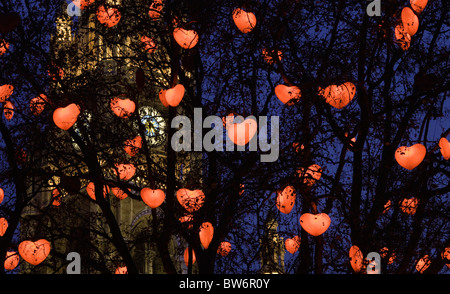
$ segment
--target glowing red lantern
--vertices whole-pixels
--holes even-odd
[[[0,103],[4,103],[6,100],[7,99],[13,94],[14,88],[12,85],[6,84],[1,86],[0,87]]]
[[[181,28],[178,28],[174,29],[173,34],[175,40],[178,44],[180,46],[185,49],[190,49],[194,47],[197,43],[199,39],[199,37],[196,31],[192,30],[188,30]]]
[[[136,167],[132,164],[115,164],[115,170],[116,174],[118,174],[120,180],[128,181],[129,180],[133,177],[136,171]]]
[[[16,268],[19,262],[19,254],[15,251],[7,251],[4,263],[4,266],[5,270],[11,271]]]
[[[296,192],[293,186],[286,186],[281,192],[277,192],[277,196],[276,205],[279,210],[283,213],[288,214],[290,213],[295,203],[296,197]]]
[[[1,56],[6,53],[6,52],[9,48],[9,43],[2,39],[0,39],[0,56]]]
[[[420,14],[425,8],[428,2],[428,0],[410,0],[410,3],[412,8],[416,13]]]
[[[397,42],[404,51],[408,50],[410,46],[411,41],[411,37],[404,28],[402,22],[395,27],[394,33],[395,31],[395,36],[397,40]]]
[[[203,191],[199,190],[192,190],[194,191],[184,188],[182,188],[178,190],[176,194],[178,202],[189,212],[191,213],[198,210],[199,209],[203,206],[205,197]]]
[[[41,239],[35,242],[27,240],[23,241],[19,244],[18,250],[21,257],[26,261],[31,264],[36,266],[46,259],[51,249],[50,242],[44,239]]]
[[[1,187],[0,189],[0,204],[3,202],[4,198],[4,191]]]
[[[228,255],[231,250],[232,247],[230,243],[226,241],[222,241],[224,242],[221,242],[217,250],[217,253],[223,257]]]
[[[115,274],[128,274],[127,267],[125,266],[118,266],[115,271]]]
[[[303,177],[303,184],[305,184],[309,186],[312,186],[316,181],[320,180],[322,173],[322,169],[319,165],[315,164],[311,164],[305,171],[305,168],[301,167],[298,168],[297,171],[298,176],[301,180]]]
[[[209,246],[213,238],[214,230],[214,229],[213,225],[209,222],[204,222],[200,227],[199,235],[200,241],[204,248],[207,249]]]
[[[119,10],[116,8],[110,8],[106,9],[102,4],[98,9],[96,14],[98,19],[100,23],[110,28],[116,25],[117,25],[121,18],[121,14]]]
[[[301,96],[301,90],[296,86],[292,86],[280,85],[282,84],[275,86],[275,94],[280,101],[284,104],[288,105],[289,106],[293,105],[299,101]]]
[[[164,106],[167,107],[171,106],[174,107],[178,106],[184,96],[185,90],[184,86],[181,84],[177,84],[177,85],[173,87],[166,90],[161,90],[159,93],[159,97]]]
[[[88,6],[92,4],[95,0],[73,0],[71,1],[75,4],[74,5],[78,7],[82,10],[83,10]]]
[[[0,218],[0,236],[3,236],[5,233],[8,227],[8,221],[4,218],[2,218],[4,217]]]
[[[253,12],[247,12],[240,8],[235,8],[232,14],[233,20],[235,24],[240,31],[245,34],[250,32],[255,28],[256,24],[256,18]]]
[[[423,273],[431,264],[431,260],[429,256],[430,255],[425,255],[421,258],[420,258],[416,264],[416,269],[419,273]]]
[[[401,18],[403,26],[406,32],[411,36],[412,36],[418,31],[419,25],[419,20],[417,16],[412,9],[408,7],[404,7],[402,10],[401,14]]]
[[[187,247],[184,252],[184,260],[187,267],[189,264],[189,251]],[[192,248],[191,252],[192,256],[192,263],[193,265],[196,261],[195,251]]]
[[[342,109],[343,108],[350,103],[350,102],[354,97],[356,92],[356,88],[354,84],[350,82],[345,83],[338,86],[336,85],[331,85],[323,89],[319,88],[319,95],[321,95],[325,98],[327,103],[334,107],[338,109]]]
[[[400,209],[405,213],[410,215],[414,215],[415,214],[419,203],[419,199],[413,197],[409,199],[405,198],[400,202]]]
[[[124,199],[129,195],[126,192],[121,189],[117,187],[113,187],[112,189],[111,187],[111,191],[118,199],[122,200]]]
[[[395,153],[395,158],[399,165],[409,170],[411,170],[418,166],[423,160],[424,159],[426,154],[426,150],[425,146],[419,143],[417,144],[410,146],[412,147],[402,146],[398,148],[397,149]]]
[[[286,250],[292,254],[294,254],[299,249],[300,245],[300,240],[301,240],[299,236],[294,236],[296,237],[286,239],[285,244],[285,246]]]
[[[450,157],[450,142],[444,137],[442,137],[439,141],[438,146],[439,144],[440,150],[440,151],[445,160],[448,160]]]
[[[157,208],[158,207],[164,202],[165,198],[165,194],[163,190],[159,189],[153,189],[146,187],[144,187],[140,192],[141,197],[145,204],[146,203],[149,207],[153,208]]]
[[[128,140],[125,142],[125,146],[124,149],[127,154],[132,157],[136,155],[142,147],[142,138],[139,136],[137,136],[133,139]]]
[[[3,109],[4,115],[7,120],[11,120],[14,114],[14,106],[11,101],[6,101],[3,107]]]
[[[161,12],[163,8],[163,1],[161,0],[153,0],[153,1],[149,8],[149,16],[154,20],[160,17],[161,16]]]
[[[144,48],[148,53],[152,53],[156,50],[157,46],[157,45],[153,38],[148,37],[144,35],[141,37],[141,41],[143,44]]]
[[[300,218],[300,223],[303,229],[311,235],[314,236],[318,236],[322,234],[327,230],[331,223],[331,219],[328,215],[324,213],[314,214],[308,213],[304,213]]]
[[[78,105],[74,103],[71,104],[65,107],[61,107],[56,109],[53,114],[53,120],[55,124],[55,125],[64,130],[67,130],[73,126],[73,125],[77,120],[78,116],[80,113],[80,109]]]
[[[253,137],[257,131],[257,123],[255,119],[249,117],[240,123],[227,123],[226,127],[228,136],[234,144],[241,146],[246,145]]]
[[[127,98],[126,99],[122,99],[118,97],[115,97],[111,99],[110,106],[115,115],[122,118],[128,118],[132,115],[135,110],[135,103],[131,100]]]
[[[41,114],[45,107],[45,105],[47,100],[47,96],[43,94],[38,95],[40,96],[35,97],[30,100],[30,108],[31,112],[33,115],[37,115]]]
[[[363,253],[361,251],[358,246],[354,245],[350,248],[349,252],[350,264],[353,269],[356,273],[360,272],[363,267],[364,259]]]
[[[61,194],[57,188],[55,188],[54,190],[53,188],[52,195],[52,205],[55,206],[60,206],[61,204],[61,198],[62,200]]]
[[[94,200],[94,201],[96,200],[95,191],[95,186],[94,182],[89,182],[87,186],[86,187],[86,191],[90,198]],[[103,195],[106,199],[106,196],[109,192],[109,186],[105,185],[103,187]]]

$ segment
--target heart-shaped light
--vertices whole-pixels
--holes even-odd
[[[183,98],[185,93],[185,89],[183,85],[182,84],[178,84],[172,88],[166,90],[165,93],[165,99],[168,105],[174,107],[178,106],[181,101]]]
[[[0,86],[0,103],[2,103],[6,101],[6,99],[7,99],[13,94],[14,90],[14,86],[7,84]]]
[[[94,200],[94,201],[96,200],[95,191],[95,186],[94,182],[89,182],[87,186],[86,187],[86,191],[90,198]],[[103,187],[103,196],[106,197],[110,190],[109,186],[105,185]]]
[[[154,20],[160,17],[161,16],[161,12],[163,8],[163,0],[153,0],[153,1],[149,8],[149,16]]]
[[[222,241],[218,247],[217,252],[217,253],[222,256],[227,256],[231,250],[231,244],[229,242],[225,241],[223,241],[223,243]]]
[[[356,88],[354,84],[350,82],[345,83],[338,86],[336,85],[332,85],[328,86],[324,89],[319,89],[319,94],[323,96],[328,104],[338,109],[342,109],[343,108],[350,103],[350,102],[354,97],[356,92]]]
[[[226,129],[227,127],[227,134],[230,139],[237,145],[242,146],[246,145],[253,137],[257,131],[257,122],[252,118],[246,118],[242,123],[237,123],[227,124]]]
[[[440,150],[440,151],[445,160],[448,160],[450,157],[450,142],[444,137],[442,137],[439,141],[438,146],[439,144]]]
[[[14,106],[11,101],[6,101],[4,104],[3,109],[4,115],[7,120],[11,120],[14,114]]]
[[[61,107],[56,109],[53,114],[53,120],[56,126],[64,130],[67,130],[73,126],[73,125],[77,120],[78,116],[80,113],[80,109],[78,105],[74,103],[72,103],[65,107]]]
[[[300,223],[303,229],[311,235],[314,236],[318,236],[322,234],[327,230],[330,225],[331,221],[330,217],[326,214],[324,213],[314,214],[308,213],[304,213],[300,218]]]
[[[205,197],[203,191],[199,190],[191,190],[184,188],[182,188],[178,190],[176,194],[178,202],[189,212],[191,213],[200,209],[203,205]]]
[[[144,187],[140,192],[141,197],[145,204],[146,203],[149,207],[153,208],[157,208],[158,207],[164,202],[165,198],[165,194],[163,190],[159,189],[153,189],[146,187]]]
[[[416,13],[420,14],[425,8],[428,2],[428,0],[410,0],[410,3],[412,8]]]
[[[275,86],[275,94],[277,97],[282,103],[290,106],[298,102],[301,96],[301,90],[296,86],[292,86],[280,85],[282,84]]]
[[[409,170],[411,170],[418,166],[422,162],[425,157],[426,153],[426,149],[424,145],[419,143],[409,147],[407,146],[402,146],[397,149],[395,153],[395,158],[399,165]]]
[[[197,32],[193,30],[189,30],[181,28],[178,28],[174,29],[173,34],[175,40],[178,44],[180,46],[185,49],[190,49],[194,47],[197,43],[199,39]]]
[[[298,236],[294,236],[296,237],[286,239],[285,244],[285,246],[286,250],[292,254],[294,254],[299,249],[300,245],[300,237]]]
[[[121,14],[119,10],[116,8],[110,8],[106,9],[102,4],[98,9],[96,14],[97,14],[98,21],[102,24],[110,28],[118,24],[121,18]]]
[[[110,189],[113,194],[119,199],[121,200],[125,199],[128,195],[126,192],[121,189],[117,187],[113,187]]]
[[[297,174],[300,179],[303,178],[303,184],[305,184],[309,186],[311,186],[317,181],[321,178],[322,173],[322,169],[319,165],[315,164],[311,164],[306,170],[306,172],[304,167],[300,167],[296,170]]]
[[[110,106],[115,115],[122,118],[129,118],[135,110],[135,103],[131,100],[127,98],[126,99],[122,99],[118,97],[115,97],[111,99]]]
[[[5,270],[11,271],[15,268],[16,268],[19,262],[19,254],[15,251],[7,251],[5,260],[4,265]]]
[[[411,36],[412,36],[418,31],[419,25],[419,20],[417,16],[412,9],[408,7],[404,7],[402,10],[401,14],[401,18],[403,26],[406,32]]]
[[[128,274],[127,267],[125,266],[118,266],[116,269],[115,274]]]
[[[184,252],[184,259],[186,266],[189,266],[189,251],[187,247]],[[191,252],[192,258],[192,263],[190,264],[194,264],[196,261],[196,257],[195,252],[192,248]]]
[[[199,231],[199,235],[200,241],[204,248],[207,249],[209,246],[213,238],[214,230],[214,229],[213,225],[209,222],[203,222],[201,226]]]
[[[41,114],[45,107],[45,105],[47,100],[47,96],[43,94],[38,95],[40,96],[35,97],[30,100],[30,108],[31,112],[33,115],[37,115]]]
[[[419,202],[419,199],[413,197],[411,198],[405,198],[401,201],[399,206],[401,210],[405,213],[410,215],[414,215],[416,213]]]
[[[139,136],[137,136],[133,139],[132,139],[125,141],[124,148],[124,149],[127,154],[132,157],[136,155],[142,147],[142,138]]]
[[[4,40],[5,39],[0,39],[0,56],[1,56],[6,53],[6,52],[9,48],[9,43]]]
[[[3,236],[5,233],[8,227],[8,223],[6,219],[2,217],[1,219],[0,217],[0,236]]]
[[[18,250],[21,257],[26,261],[31,264],[36,266],[46,259],[51,249],[50,242],[44,239],[39,240],[34,242],[29,240],[22,241],[19,245]]]
[[[157,46],[157,45],[153,38],[148,37],[144,35],[141,37],[141,41],[143,44],[144,48],[148,53],[152,53],[156,50]]]
[[[131,179],[134,175],[136,171],[136,167],[132,164],[115,164],[115,173],[119,175],[119,179],[122,180],[127,181]]]
[[[296,197],[296,192],[293,186],[286,186],[281,192],[277,192],[277,196],[276,205],[280,212],[287,214],[289,214],[293,207],[295,203]]]
[[[351,266],[356,273],[360,272],[363,266],[364,258],[363,254],[359,248],[358,246],[354,245],[350,248],[349,253],[350,262]]]
[[[240,8],[235,8],[232,14],[233,20],[235,24],[240,31],[245,34],[250,32],[255,28],[256,24],[256,18],[253,12],[247,12]]]

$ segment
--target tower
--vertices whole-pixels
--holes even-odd
[[[164,172],[167,158],[168,138],[167,134],[169,111],[159,99],[159,92],[169,86],[171,73],[170,52],[162,45],[149,51],[145,37],[151,36],[157,44],[167,43],[167,35],[160,35],[160,20],[151,18],[149,27],[138,24],[136,20],[149,18],[149,10],[143,1],[107,0],[99,4],[91,4],[83,9],[80,16],[67,16],[67,5],[62,6],[61,13],[56,20],[56,29],[51,41],[51,65],[49,69],[53,94],[62,101],[54,101],[63,105],[69,101],[79,104],[81,112],[72,130],[79,136],[78,141],[59,129],[52,137],[54,141],[62,140],[54,149],[64,155],[53,159],[50,155],[43,164],[51,171],[59,171],[43,184],[37,180],[37,186],[48,186],[48,189],[40,189],[35,201],[24,212],[24,218],[30,220],[30,229],[21,231],[24,239],[30,236],[36,237],[39,228],[33,220],[53,226],[58,225],[62,235],[71,236],[66,239],[80,242],[66,242],[63,238],[53,241],[52,253],[63,255],[71,251],[80,252],[82,260],[106,258],[113,264],[120,262],[109,244],[107,236],[109,232],[103,221],[95,217],[100,215],[99,207],[86,197],[86,186],[92,180],[86,162],[76,160],[83,157],[83,143],[91,143],[95,147],[105,183],[119,183],[135,196],[120,198],[110,191],[106,196],[125,239],[129,243],[132,256],[140,273],[163,273],[162,263],[152,240],[158,227],[151,220],[162,212],[158,208],[152,209],[139,199],[139,189],[149,185],[165,190]],[[135,104],[135,110],[131,117],[122,118],[113,113],[111,105],[114,98],[121,100],[131,99]],[[103,4],[122,13],[121,21],[111,26],[102,24],[97,13]],[[192,169],[181,157],[186,156],[193,161],[199,158],[185,153],[176,158],[175,176],[178,183],[183,183]],[[134,164],[137,173],[129,180],[119,182],[113,163]],[[132,156],[124,152],[123,143],[139,135],[144,143],[138,155]],[[63,270],[64,259],[58,262],[48,262],[49,272]],[[179,114],[189,114],[193,109],[189,103],[184,103],[174,110]],[[56,188],[61,195],[62,205],[53,205],[53,194]],[[169,245],[170,254],[175,254],[179,239],[171,238]],[[111,255],[97,256],[90,246],[105,252],[111,251]],[[82,269],[82,273],[93,273],[103,270],[93,267]],[[138,70],[145,76],[145,84],[137,83]],[[191,82],[187,72],[184,77],[186,83]],[[70,162],[74,164],[68,168],[62,168]],[[44,236],[49,232],[40,232],[39,236]],[[149,170],[154,171],[149,177]],[[175,262],[181,259],[173,258]]]
[[[265,232],[263,238],[260,239],[260,248],[261,264],[261,268],[260,272],[264,274],[277,274],[284,273],[284,251],[283,238],[279,236],[278,231],[278,223],[273,216],[272,212],[270,211],[265,223]]]

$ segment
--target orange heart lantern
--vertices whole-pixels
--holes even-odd
[[[294,254],[299,249],[300,245],[300,237],[298,236],[294,236],[296,237],[286,239],[285,243],[285,247],[288,252],[292,254]]]
[[[13,251],[7,251],[4,263],[4,266],[5,270],[11,271],[15,269],[17,266],[19,262],[19,255],[17,252]]]
[[[115,97],[111,99],[110,106],[115,115],[122,118],[128,118],[132,115],[135,110],[135,103],[131,100],[127,98],[126,99],[122,99],[118,97]]]
[[[141,197],[145,204],[146,203],[149,207],[153,208],[157,208],[163,203],[165,199],[165,194],[163,190],[159,189],[153,189],[146,187],[144,187],[140,192]]]
[[[401,18],[403,26],[406,32],[411,36],[413,36],[418,31],[419,25],[419,21],[418,17],[411,8],[405,6],[402,10],[401,14]]]
[[[284,104],[290,106],[298,102],[301,96],[301,90],[296,86],[292,86],[280,85],[282,84],[275,86],[275,94],[280,101]]]
[[[115,170],[116,174],[118,174],[120,180],[128,181],[129,180],[134,176],[136,171],[136,167],[132,164],[115,164]]]
[[[207,249],[209,246],[213,238],[214,230],[214,229],[213,225],[209,222],[204,222],[200,227],[199,235],[200,241],[204,248]]]
[[[173,34],[174,38],[178,45],[185,49],[190,49],[196,46],[197,42],[198,44],[199,37],[196,31],[192,30],[189,30],[181,28],[178,28],[174,29]]]
[[[5,233],[8,227],[8,223],[6,219],[2,217],[1,219],[0,217],[0,236],[3,236]]]
[[[96,200],[95,191],[95,186],[94,182],[89,182],[87,186],[86,187],[86,191],[90,198],[94,200],[94,201]],[[104,184],[103,191],[103,196],[106,197],[107,193],[108,195],[110,189],[109,186],[105,185]]]
[[[7,84],[0,86],[0,103],[4,103],[6,100],[7,99],[12,95],[14,90],[14,86]]]
[[[236,8],[233,12],[232,14],[233,20],[235,24],[240,31],[245,34],[250,32],[255,28],[256,24],[256,18],[253,12],[247,12],[240,8]]]
[[[26,261],[31,264],[36,266],[45,260],[49,254],[51,249],[50,242],[44,239],[39,240],[34,242],[29,240],[22,241],[19,245],[18,250],[21,257]]]
[[[119,10],[116,8],[110,8],[106,9],[102,4],[98,9],[96,14],[99,22],[109,28],[114,26],[118,24],[121,18],[121,14]]]
[[[232,247],[230,243],[226,241],[222,241],[224,242],[221,242],[217,250],[217,253],[222,256],[227,256],[231,250]]]
[[[424,159],[426,154],[426,150],[425,146],[419,143],[409,147],[405,146],[402,146],[397,149],[395,153],[395,158],[399,165],[409,170],[411,170],[418,166],[423,160]]]
[[[53,120],[56,126],[63,130],[67,130],[73,126],[77,120],[78,116],[80,113],[80,109],[78,105],[74,103],[71,104],[65,107],[61,107],[56,109],[53,113]]]
[[[243,122],[239,123],[231,123],[227,122],[226,129],[227,127],[227,134],[230,139],[237,145],[242,146],[246,145],[253,137],[257,131],[257,121],[252,118],[246,118]]]
[[[295,203],[296,197],[296,192],[293,186],[286,186],[281,192],[277,192],[277,196],[276,205],[279,210],[283,213],[288,214],[290,213]]]
[[[331,221],[330,217],[326,214],[324,213],[314,214],[308,213],[304,213],[300,218],[300,223],[303,229],[311,235],[314,236],[318,236],[322,234],[327,230],[330,225]]]
[[[450,143],[446,138],[442,137],[439,141],[438,146],[439,144],[440,150],[440,151],[445,160],[448,160],[450,157]]]
[[[137,136],[133,139],[132,139],[125,141],[124,148],[124,149],[127,154],[132,157],[136,155],[142,147],[142,138],[139,136]]]
[[[199,190],[191,190],[184,188],[178,190],[176,194],[178,202],[189,212],[191,213],[198,210],[199,209],[203,206],[205,197],[203,191]]]
[[[323,96],[328,104],[338,109],[342,109],[343,108],[350,103],[350,102],[354,97],[356,92],[356,88],[354,84],[350,82],[345,83],[338,86],[336,85],[332,85],[328,86],[324,89],[319,88],[319,94]]]

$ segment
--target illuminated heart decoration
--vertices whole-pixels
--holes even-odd
[[[133,139],[132,139],[125,141],[125,144],[124,149],[127,154],[132,157],[136,155],[142,147],[142,138],[139,136],[137,136]]]
[[[318,236],[322,234],[327,230],[330,225],[331,221],[330,217],[326,214],[324,213],[314,214],[308,213],[304,213],[300,218],[300,223],[303,229],[311,235],[314,236]]]
[[[316,181],[320,180],[322,173],[322,169],[319,165],[315,164],[311,164],[306,170],[306,172],[304,167],[299,167],[296,172],[297,172],[299,179],[303,178],[303,184],[305,184],[309,186],[312,186]]]
[[[119,175],[119,179],[122,180],[127,181],[131,179],[134,175],[136,171],[136,167],[132,164],[115,164],[115,173]]]
[[[256,24],[256,18],[254,14],[254,13],[245,11],[240,8],[236,8],[233,12],[232,14],[233,20],[235,24],[240,31],[245,34],[250,32],[255,28]]]
[[[350,248],[349,252],[350,264],[353,269],[356,273],[360,272],[363,267],[364,257],[361,251],[358,246],[354,245]]]
[[[41,239],[35,242],[27,240],[23,241],[19,244],[18,250],[21,257],[26,261],[31,264],[36,266],[46,259],[49,254],[51,249],[50,242],[44,239]]]
[[[200,241],[204,248],[207,249],[209,246],[213,238],[214,230],[214,229],[213,225],[209,222],[203,222],[201,226],[199,231],[199,235]]]
[[[285,244],[285,246],[286,250],[292,254],[294,254],[299,249],[300,245],[300,237],[298,236],[294,236],[296,237],[286,239]]]
[[[286,186],[281,192],[277,192],[277,196],[276,205],[279,210],[283,213],[288,214],[290,213],[295,203],[296,197],[296,192],[293,186]]]
[[[8,227],[8,223],[6,219],[2,217],[1,219],[0,217],[0,236],[3,236],[5,233]]]
[[[157,208],[163,203],[165,199],[165,194],[163,190],[159,189],[153,189],[146,187],[144,187],[140,192],[141,197],[145,204],[146,203],[149,207],[153,208]]]
[[[38,95],[40,96],[35,97],[30,100],[30,108],[31,112],[33,115],[37,115],[41,114],[45,107],[45,106],[47,99],[46,95],[42,94]]]
[[[447,160],[450,158],[450,143],[446,138],[442,137],[439,141],[439,143],[440,151],[443,157]]]
[[[404,7],[402,10],[401,14],[401,18],[403,26],[406,32],[411,36],[412,36],[418,31],[419,25],[419,20],[417,16],[412,9],[408,7]]]
[[[300,100],[301,94],[301,90],[296,86],[291,86],[281,85],[282,84],[275,86],[275,94],[280,101],[284,104],[290,106],[296,103]]]
[[[14,106],[11,101],[6,101],[3,107],[3,109],[4,115],[7,120],[11,120],[14,114]]]
[[[414,197],[407,199],[408,198],[404,198],[400,203],[400,209],[405,213],[410,215],[414,215],[415,214],[419,203],[419,199],[418,199]]]
[[[7,99],[12,95],[14,90],[14,86],[7,84],[0,86],[0,103],[4,103],[6,100]]]
[[[65,107],[58,108],[54,111],[53,116],[53,120],[56,126],[64,130],[67,130],[73,126],[73,125],[77,120],[78,116],[80,113],[80,109],[78,105],[74,103],[71,104]]]
[[[416,13],[420,14],[425,8],[428,2],[428,0],[410,0],[410,3],[412,8]]]
[[[102,4],[98,9],[96,14],[97,14],[98,21],[102,24],[110,28],[118,24],[121,18],[121,15],[120,10],[119,12],[117,8],[110,8],[106,9]]]
[[[173,34],[175,40],[178,44],[180,46],[185,49],[190,49],[194,47],[197,43],[199,39],[199,37],[196,31],[192,30],[188,30],[181,28],[178,28],[174,29]]]
[[[115,274],[128,274],[127,267],[125,266],[118,266],[115,271]]]
[[[124,199],[129,195],[126,192],[121,189],[117,187],[113,187],[112,189],[111,187],[111,191],[118,199],[122,200]]]
[[[418,166],[423,160],[424,159],[426,154],[426,150],[425,146],[419,143],[417,144],[410,146],[412,147],[403,146],[399,147],[396,151],[395,154],[395,158],[399,165],[409,170],[411,170]]]
[[[96,200],[95,191],[95,186],[94,182],[89,182],[87,186],[86,187],[86,191],[90,198],[94,200],[94,201]],[[103,187],[103,195],[106,199],[106,195],[109,193],[110,189],[109,186],[105,185]]]
[[[217,252],[217,253],[221,255],[222,256],[227,256],[231,250],[231,244],[229,242],[225,241],[222,241],[218,247]]]
[[[160,17],[162,9],[163,9],[163,1],[161,0],[153,0],[153,1],[149,8],[149,16],[154,20]]]
[[[5,39],[0,39],[0,56],[1,56],[6,53],[9,48],[9,43],[4,40]]]
[[[185,90],[184,86],[181,84],[177,84],[175,87],[168,89],[165,92],[165,99],[168,105],[175,107],[179,105],[184,96]]]
[[[186,266],[189,266],[189,251],[187,247],[184,252],[184,259]],[[192,264],[194,264],[196,260],[196,257],[195,252],[192,248],[191,252],[192,260]]]
[[[4,191],[1,187],[0,189],[0,204],[3,202],[4,198]]]
[[[323,96],[328,104],[338,109],[342,109],[343,108],[350,103],[350,102],[354,97],[356,92],[356,88],[354,84],[350,82],[345,83],[338,86],[336,85],[331,85],[323,89],[319,89],[319,94]]]
[[[189,212],[191,213],[198,210],[199,209],[203,206],[205,197],[203,191],[199,190],[192,190],[194,191],[184,188],[178,190],[176,194],[178,202]]]
[[[157,45],[153,38],[148,37],[144,35],[141,37],[141,41],[143,44],[144,48],[148,53],[152,53],[156,50],[157,46]]]
[[[19,263],[19,255],[17,252],[13,251],[7,251],[6,254],[6,256],[4,264],[4,268],[9,271],[11,271],[15,268],[16,268]]]
[[[131,100],[127,98],[126,99],[122,99],[118,97],[115,97],[111,99],[110,106],[115,115],[122,118],[128,118],[132,115],[135,110],[135,103]]]
[[[239,123],[227,123],[227,134],[230,139],[237,145],[242,146],[246,145],[253,137],[257,131],[257,122],[252,118],[246,118],[243,122]]]

